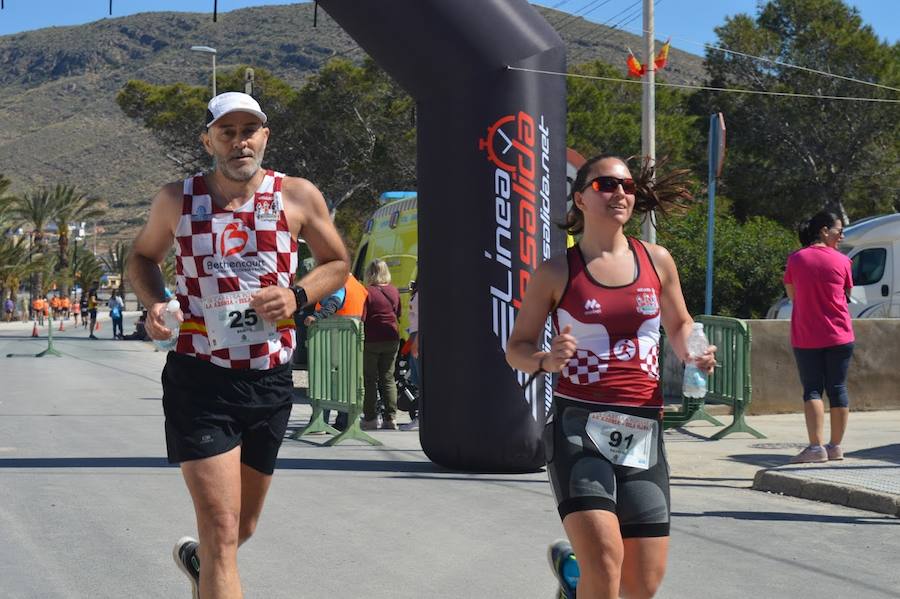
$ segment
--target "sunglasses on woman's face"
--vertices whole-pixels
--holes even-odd
[[[627,194],[634,194],[636,190],[635,182],[632,178],[622,179],[610,176],[599,176],[588,182],[584,189],[591,187],[594,191],[601,192],[614,192],[620,184],[623,190]]]

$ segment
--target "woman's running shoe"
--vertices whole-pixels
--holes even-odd
[[[548,551],[548,560],[553,571],[560,584],[559,599],[576,599],[576,590],[580,573],[577,561],[575,555],[569,542],[565,540],[558,540],[549,546]]]

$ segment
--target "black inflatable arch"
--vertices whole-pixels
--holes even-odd
[[[504,350],[527,280],[538,263],[563,248],[563,237],[555,224],[563,219],[566,177],[565,79],[510,69],[506,66],[563,72],[565,68],[565,47],[556,32],[525,0],[319,0],[320,5],[417,101],[418,149],[420,325],[423,353],[423,393],[420,437],[424,451],[433,462],[453,469],[483,471],[530,471],[546,463],[540,438],[551,397],[548,377],[540,377],[530,389],[523,391],[524,374],[513,371],[505,362]],[[545,343],[550,341],[549,325],[545,330]]]

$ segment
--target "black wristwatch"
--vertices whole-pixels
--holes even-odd
[[[300,313],[308,302],[307,292],[301,287],[295,285],[292,289],[295,299],[296,303],[296,307],[295,314]]]

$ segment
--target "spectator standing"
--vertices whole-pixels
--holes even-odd
[[[6,322],[10,322],[13,320],[13,316],[15,308],[15,303],[12,297],[10,297],[5,300],[4,305],[4,310]]]
[[[798,232],[803,247],[788,258],[784,279],[787,294],[793,303],[791,319],[791,341],[803,390],[804,410],[809,446],[792,459],[792,463],[821,462],[843,459],[842,441],[849,419],[849,399],[847,389],[847,377],[855,340],[848,304],[849,293],[853,285],[850,259],[835,248],[843,236],[843,223],[837,215],[828,211],[821,211],[799,225]],[[830,442],[824,445],[824,405],[822,397],[826,391],[830,406]]]
[[[112,324],[113,335],[113,339],[124,339],[123,324],[124,303],[119,296],[117,291],[114,290],[108,302]]]
[[[360,426],[365,430],[373,430],[378,428],[377,411],[377,401],[379,394],[384,404],[384,417],[381,429],[396,430],[395,416],[397,409],[397,389],[393,371],[400,344],[399,329],[399,320],[401,309],[399,291],[391,283],[391,275],[387,265],[383,260],[377,259],[371,262],[366,271],[365,280],[368,294],[365,305],[364,316],[365,337],[364,350],[364,420]]]

